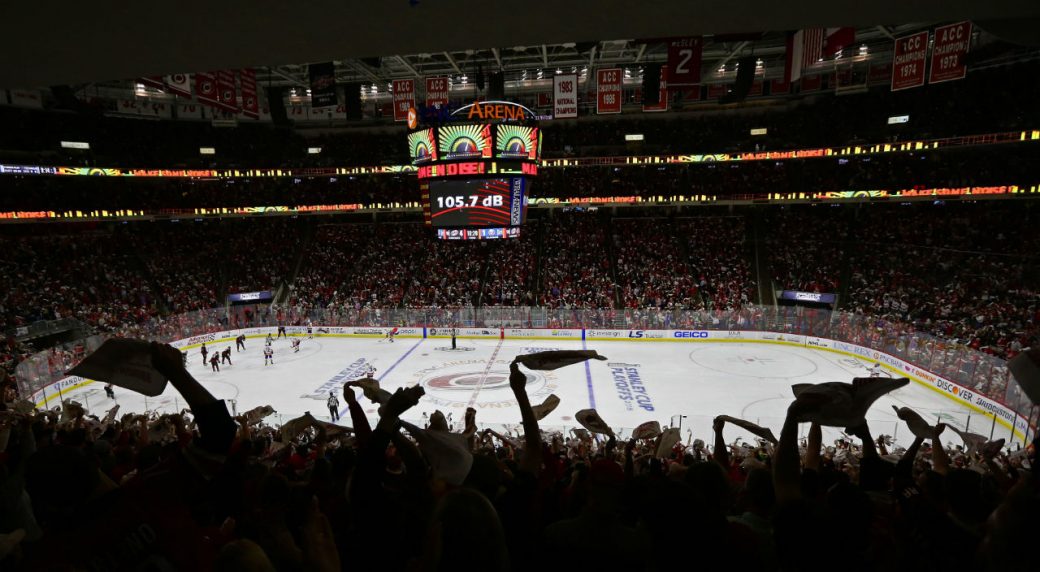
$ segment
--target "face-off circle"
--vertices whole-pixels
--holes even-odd
[[[468,404],[478,389],[477,406],[507,406],[515,402],[509,383],[509,362],[502,360],[494,361],[489,369],[487,360],[455,360],[418,371],[414,375],[418,382],[426,391],[426,397],[441,405]],[[546,372],[527,371],[527,393],[532,399],[552,392],[556,387],[555,378]]]

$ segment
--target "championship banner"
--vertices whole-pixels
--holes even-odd
[[[553,119],[574,118],[578,116],[577,94],[578,88],[578,79],[577,74],[556,74],[553,79]]]
[[[191,98],[190,74],[173,74],[165,76],[164,81],[168,92],[179,96]]]
[[[661,77],[660,82],[659,96],[658,103],[649,105],[645,104],[642,105],[642,112],[663,112],[668,110],[669,99],[668,82],[666,70],[666,67],[660,67],[660,73]]]
[[[965,56],[969,52],[972,29],[972,24],[969,20],[946,26],[934,28],[934,46],[932,52],[929,83],[937,83],[962,79],[966,76]]]
[[[664,76],[671,87],[686,87],[701,84],[701,65],[703,42],[702,37],[691,37],[689,38],[679,38],[669,41],[667,51],[667,71]]]
[[[445,75],[440,77],[427,77],[425,81],[426,84],[425,99],[427,107],[446,107],[449,101],[449,88],[448,79]]]
[[[925,82],[925,70],[929,32],[925,31],[919,33],[896,39],[895,44],[891,80],[891,91],[895,91],[923,86]]]
[[[229,70],[216,71],[216,82],[218,97],[217,106],[223,110],[236,114],[239,110],[235,81],[235,75],[233,71]]]
[[[622,101],[622,70],[618,68],[597,69],[597,101],[596,114],[616,114],[621,113]]]
[[[393,111],[394,121],[406,121],[408,116],[409,109],[414,108],[415,104],[415,81],[410,78],[405,80],[393,80],[392,85]]]
[[[242,95],[242,112],[244,116],[254,119],[259,119],[259,105],[255,70],[251,68],[248,68],[239,70],[239,79]]]
[[[211,72],[195,73],[195,92],[199,102],[210,105],[218,105],[218,100],[216,79]]]
[[[335,68],[333,62],[325,62],[327,63],[309,64],[308,68],[310,79],[311,101],[311,106],[315,108],[334,106],[337,104],[337,100],[335,90]]]

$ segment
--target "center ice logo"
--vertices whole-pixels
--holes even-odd
[[[428,398],[438,404],[453,403],[468,403],[475,391],[479,390],[478,405],[489,405],[493,402],[503,401],[502,406],[514,402],[509,390],[508,361],[496,360],[489,369],[486,360],[458,360],[427,368],[415,373],[418,383],[426,389]],[[527,377],[527,392],[533,398],[546,394],[555,389],[556,385],[544,372],[531,371],[525,372]]]

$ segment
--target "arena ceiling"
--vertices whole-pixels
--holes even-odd
[[[642,39],[708,34],[725,34],[848,25],[857,26],[859,41],[886,40],[901,30],[893,24],[945,22],[960,20],[1018,20],[1040,16],[1038,0],[966,0],[839,2],[831,0],[803,0],[787,3],[764,0],[531,0],[522,3],[487,0],[314,0],[275,3],[252,0],[182,0],[172,3],[136,2],[65,2],[58,7],[48,2],[6,2],[0,9],[4,29],[0,36],[0,87],[40,87],[196,71],[246,67],[260,67],[262,82],[305,86],[304,63],[335,60],[340,81],[373,81],[437,73],[462,73],[476,66],[513,70],[607,63],[638,63],[653,52]],[[720,42],[704,54],[706,67],[741,54],[748,44]],[[767,36],[761,50],[782,48],[782,38],[769,43]]]

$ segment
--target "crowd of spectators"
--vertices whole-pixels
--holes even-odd
[[[846,210],[842,205],[815,205],[807,208],[785,207],[765,211],[764,227],[768,229],[766,243],[770,257],[774,285],[778,289],[833,293],[840,290],[846,244],[851,232]]]
[[[607,248],[608,234],[605,228],[606,222],[594,213],[572,213],[546,219],[544,224],[541,268],[539,305],[551,308],[614,308],[617,301],[611,261]]]
[[[702,306],[731,311],[747,306],[755,297],[756,282],[753,277],[748,255],[748,231],[743,217],[736,216],[683,218],[675,220],[675,236],[680,240],[685,240],[689,261],[690,276],[696,283]]]
[[[235,417],[182,367],[180,351],[155,343],[151,361],[186,400],[187,409],[164,415],[90,411],[71,399],[43,412],[26,408],[5,382],[0,389],[0,459],[4,507],[0,562],[8,570],[77,570],[92,567],[216,570],[479,570],[574,569],[674,570],[690,565],[690,551],[676,548],[694,540],[741,570],[822,570],[840,566],[857,570],[1030,570],[1034,515],[1039,504],[1035,449],[1011,444],[908,418],[901,442],[877,433],[861,418],[833,443],[825,443],[819,418],[839,408],[837,403],[795,399],[790,403],[779,436],[736,417],[716,416],[710,433],[695,436],[658,423],[628,437],[596,419],[567,434],[542,429],[527,392],[527,376],[514,362],[508,382],[519,410],[518,429],[485,428],[471,407],[460,424],[449,423],[439,411],[420,423],[410,412],[425,394],[419,385],[379,397],[378,417],[370,421],[356,389],[377,382],[363,379],[338,387],[349,411],[349,425],[326,422],[308,414],[274,428],[261,407]]]
[[[481,300],[481,306],[534,306],[534,287],[538,272],[537,244],[540,237],[540,226],[538,220],[529,220],[523,228],[522,233],[518,239],[492,245],[489,255],[487,273],[484,279]]]
[[[675,233],[671,219],[629,219],[615,218],[611,225],[616,268],[617,288],[623,308],[695,308],[700,305],[697,282],[688,265],[686,254]]]

